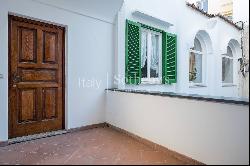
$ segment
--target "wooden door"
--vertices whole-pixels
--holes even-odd
[[[14,16],[9,16],[9,134],[10,138],[29,135],[39,133],[63,129],[64,127],[64,32],[64,28],[57,26],[45,23]]]

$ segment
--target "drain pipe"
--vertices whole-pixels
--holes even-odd
[[[242,57],[237,60],[240,62],[240,70],[244,78],[246,77],[246,72],[247,70],[245,68],[247,65],[246,59],[244,51],[244,43],[243,39],[244,40],[245,24],[243,21],[239,21],[238,23],[237,21],[237,24],[241,24],[241,43]]]

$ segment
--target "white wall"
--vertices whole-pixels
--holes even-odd
[[[8,12],[14,13],[63,25],[67,27],[66,38],[66,62],[67,74],[66,87],[67,87],[66,94],[67,96],[65,106],[66,104],[66,128],[72,128],[104,122],[104,109],[105,99],[104,90],[108,87],[112,87],[111,81],[107,82],[107,79],[111,80],[112,76],[114,60],[114,43],[113,39],[114,29],[114,25],[111,21],[109,24],[106,20],[103,21],[85,16],[65,10],[36,2],[31,0],[0,0],[0,73],[4,75],[4,79],[0,79],[0,141],[6,141],[8,138],[8,70]],[[79,86],[79,78],[87,80],[97,80],[100,85],[99,89],[95,84],[94,88],[88,84],[84,88]]]
[[[240,90],[240,94],[241,96],[249,98],[249,72],[247,72],[245,77],[241,74],[243,73],[239,73],[241,79]],[[245,59],[248,64],[249,64],[249,26],[246,26],[244,30],[243,38],[244,50]],[[246,69],[246,70],[250,70],[248,69],[250,68]]]
[[[35,1],[39,2],[42,4],[55,6],[56,8],[65,9],[74,13],[76,13],[87,16],[88,17],[94,17],[94,18],[102,20],[109,23],[113,23],[116,15],[121,6],[123,2],[123,0],[104,0],[106,1],[100,0],[52,0],[32,0]]]
[[[249,164],[249,106],[236,105],[192,100],[166,97],[161,97],[146,95],[122,93],[118,92],[111,92],[107,91],[106,121],[113,125],[126,130],[132,133],[185,155],[197,160],[206,164]]]
[[[118,88],[123,89],[130,89],[147,90],[193,94],[232,97],[238,97],[238,90],[237,63],[235,64],[235,81],[232,87],[222,87],[222,59],[221,55],[224,54],[228,43],[232,39],[236,39],[240,44],[240,31],[231,25],[218,18],[209,19],[209,18],[194,10],[187,6],[184,0],[179,1],[165,0],[147,1],[147,3],[143,0],[125,0],[123,7],[118,16],[119,31],[118,32],[118,49],[116,53],[116,63],[119,64],[116,70],[116,76],[124,79],[125,73],[125,20],[129,19],[133,21],[140,22],[162,29],[168,32],[177,34],[178,39],[177,71],[178,75],[177,84],[171,85],[151,85],[129,86],[121,83],[117,85]],[[189,81],[189,49],[192,47],[195,36],[199,30],[205,30],[209,35],[212,42],[212,51],[210,51],[206,57],[207,59],[205,71],[205,75],[206,79],[205,83],[205,87],[191,87]],[[175,26],[169,28],[152,21],[136,17],[131,14],[134,10],[139,10],[171,23]]]

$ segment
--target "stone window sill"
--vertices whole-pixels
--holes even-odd
[[[206,96],[190,94],[182,94],[169,92],[165,92],[147,91],[136,90],[122,89],[107,89],[107,91],[120,92],[125,93],[129,93],[147,95],[158,96],[165,97],[169,97],[186,99],[202,101],[213,102],[229,104],[245,105],[249,106],[249,99],[243,98],[232,98],[222,97]]]

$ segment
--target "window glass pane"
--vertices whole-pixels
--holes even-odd
[[[153,78],[158,78],[159,76],[159,35],[152,34],[151,37],[152,44],[151,55],[150,73],[150,77]]]
[[[189,81],[193,82],[196,78],[195,63],[195,55],[192,51],[190,54],[189,63]]]
[[[202,83],[202,56],[201,54],[197,54],[192,52],[190,53],[189,66],[190,66],[189,71],[189,81],[191,82],[198,83]]]
[[[233,83],[233,60],[228,58],[223,57],[222,62],[222,79],[223,83]]]
[[[148,32],[142,31],[141,46],[141,66],[142,74],[142,78],[147,78],[147,56],[148,58],[147,51],[147,33]]]
[[[200,41],[196,38],[195,37],[194,44],[194,50],[197,51],[202,52],[202,47]]]
[[[233,57],[233,53],[231,48],[228,46],[227,49],[227,54],[229,57]]]

